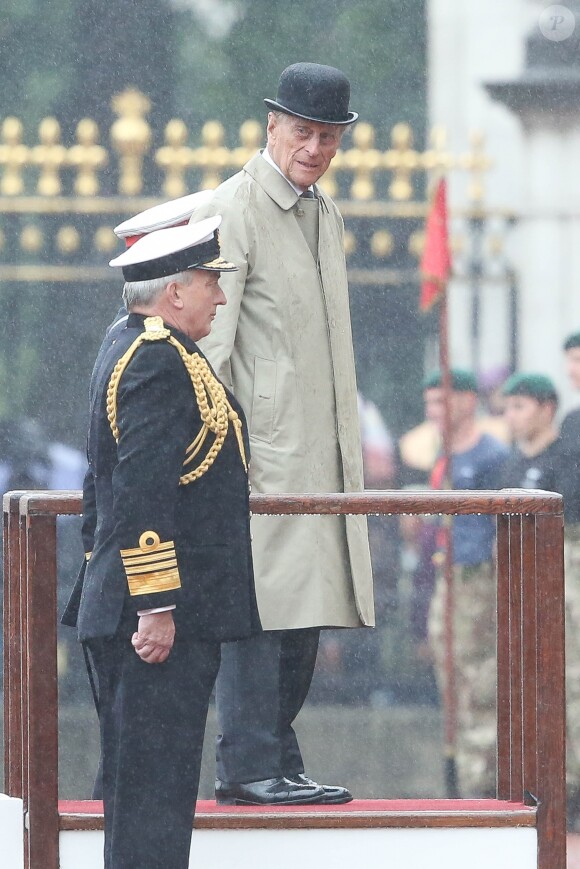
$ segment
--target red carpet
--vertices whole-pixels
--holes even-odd
[[[267,812],[278,813],[287,813],[306,812],[315,814],[320,812],[345,813],[371,812],[378,813],[392,812],[409,813],[434,813],[454,812],[465,813],[474,812],[481,813],[489,812],[493,813],[528,810],[531,814],[536,810],[521,803],[489,799],[485,800],[446,800],[442,799],[428,800],[401,799],[403,800],[354,800],[349,803],[337,805],[310,805],[275,807],[253,806],[219,806],[213,801],[202,800],[197,803],[196,814],[251,814]],[[98,815],[103,813],[102,801],[59,801],[59,814],[77,814]]]

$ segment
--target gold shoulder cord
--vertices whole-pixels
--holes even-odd
[[[224,387],[214,376],[207,362],[197,353],[189,354],[180,342],[176,340],[164,326],[161,317],[149,317],[144,320],[145,331],[138,336],[129,348],[116,364],[111,376],[107,391],[107,415],[115,441],[119,440],[119,430],[117,424],[117,392],[121,377],[138,347],[145,341],[166,340],[176,348],[190,376],[202,421],[202,427],[194,440],[187,448],[183,466],[189,465],[200,452],[209,432],[215,434],[215,439],[202,462],[192,470],[180,477],[180,485],[186,485],[201,477],[213,464],[223,445],[228,430],[229,420],[233,424],[243,465],[247,473],[247,464],[242,434],[242,423],[237,413],[228,402]]]

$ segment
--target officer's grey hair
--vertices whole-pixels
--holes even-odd
[[[143,281],[125,282],[123,289],[123,300],[126,307],[129,311],[135,306],[146,306],[155,302],[162,293],[167,285],[173,281],[185,284],[190,284],[192,277],[191,271],[183,271],[174,274],[159,278]]]

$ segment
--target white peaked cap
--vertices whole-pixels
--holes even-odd
[[[186,195],[160,204],[147,209],[124,221],[114,228],[115,235],[126,240],[133,237],[139,237],[147,233],[186,223],[192,216],[196,209],[206,204],[213,198],[214,190],[203,190],[195,193]]]
[[[237,266],[221,257],[217,231],[222,219],[220,214],[197,222],[153,231],[144,235],[120,255],[110,261],[109,265],[122,268],[125,281],[132,282],[163,277],[190,269],[200,269],[214,271],[237,271]]]

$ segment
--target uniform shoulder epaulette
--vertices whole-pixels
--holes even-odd
[[[215,376],[206,360],[199,353],[189,353],[165,326],[161,317],[145,317],[143,331],[116,363],[110,378],[107,391],[107,415],[113,436],[117,442],[120,434],[117,424],[117,394],[121,377],[136,351],[144,342],[165,340],[177,350],[189,375],[194,391],[203,426],[187,448],[183,466],[189,465],[200,452],[210,432],[214,435],[214,440],[200,464],[180,477],[180,485],[187,485],[205,474],[214,462],[222,447],[226,437],[230,420],[233,425],[242,462],[247,473],[247,463],[242,433],[242,423],[237,413],[228,401],[224,387]]]

